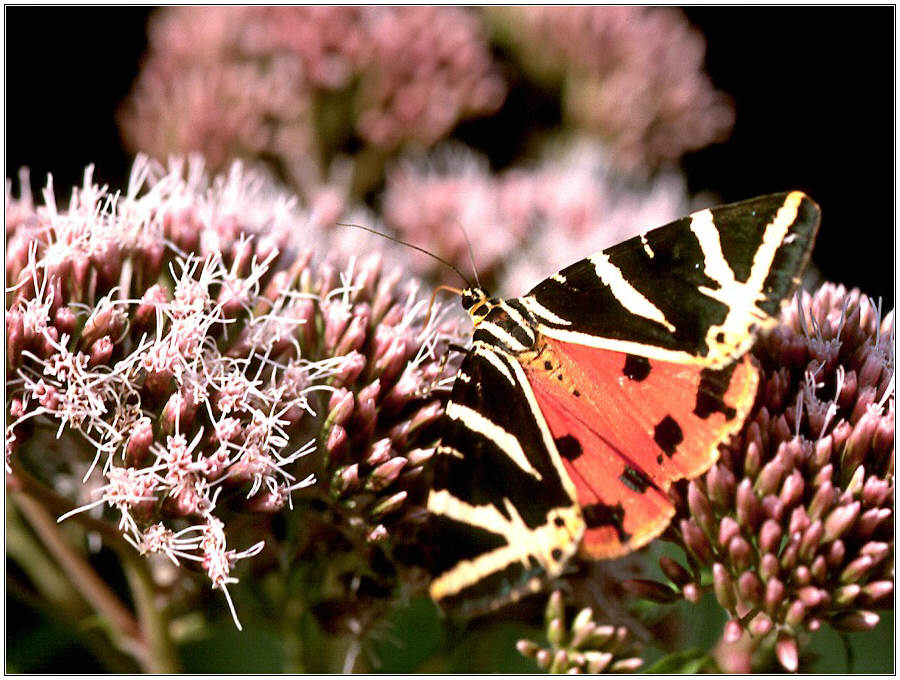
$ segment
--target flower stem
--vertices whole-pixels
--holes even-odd
[[[128,546],[116,549],[133,596],[146,646],[146,654],[143,664],[147,673],[180,673],[181,669],[176,649],[169,632],[169,619],[166,609],[155,602],[155,587],[145,559]]]
[[[48,551],[59,564],[81,596],[98,612],[105,616],[113,629],[121,635],[121,642],[139,660],[146,658],[146,643],[137,621],[81,554],[73,548],[63,535],[56,521],[39,502],[26,493],[20,492],[12,492],[12,496],[20,512],[32,527]]]

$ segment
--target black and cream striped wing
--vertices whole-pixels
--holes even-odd
[[[490,610],[541,588],[545,579],[558,576],[567,560],[576,552],[584,526],[573,485],[565,471],[548,428],[535,403],[534,396],[519,361],[501,349],[477,340],[460,368],[446,411],[442,441],[434,461],[434,483],[428,499],[433,550],[431,596],[444,607],[464,614]]]
[[[696,213],[623,242],[565,268],[537,285],[519,301],[535,316],[539,333],[559,340],[659,360],[721,368],[750,349],[756,330],[774,323],[780,304],[799,286],[799,278],[809,257],[819,222],[819,206],[800,191],[765,196]]]

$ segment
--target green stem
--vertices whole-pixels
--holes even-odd
[[[11,495],[23,517],[27,520],[47,550],[68,577],[71,584],[79,593],[96,611],[105,616],[112,628],[120,635],[123,645],[139,660],[146,658],[146,644],[138,623],[133,616],[80,553],[74,549],[60,530],[59,525],[40,503],[26,493],[12,491]]]
[[[149,673],[164,673],[169,674],[182,672],[175,646],[170,635],[169,617],[165,608],[158,606],[155,601],[156,589],[146,560],[132,549],[122,548],[117,550],[133,596],[141,628],[145,638],[146,654],[142,661],[145,671]]]
[[[77,591],[66,576],[48,556],[40,542],[35,539],[33,534],[25,528],[21,514],[17,511],[16,504],[9,495],[6,500],[6,535],[7,557],[13,559],[26,573],[30,582],[44,603],[48,603],[52,610],[72,620],[79,620],[90,612]]]

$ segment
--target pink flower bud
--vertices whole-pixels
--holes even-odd
[[[380,465],[388,461],[392,456],[393,452],[391,446],[391,440],[387,438],[383,438],[373,443],[370,447],[365,460],[368,465],[375,466]]]
[[[693,520],[709,535],[714,536],[716,532],[715,520],[710,502],[700,487],[698,480],[694,479],[688,484],[688,502]]]
[[[108,335],[100,338],[93,343],[90,348],[89,353],[88,367],[93,368],[100,365],[105,365],[111,357],[113,352],[113,341]]]
[[[375,505],[372,509],[371,513],[373,518],[380,519],[397,510],[403,505],[408,495],[406,491],[400,491]]]
[[[691,574],[680,564],[670,557],[664,556],[659,559],[660,567],[664,574],[674,583],[679,586],[685,585],[693,581]]]
[[[368,490],[378,491],[382,490],[391,484],[399,475],[407,463],[406,458],[401,456],[397,456],[381,464],[373,470],[366,485]]]
[[[785,632],[781,632],[778,636],[775,647],[776,651],[776,656],[780,664],[789,672],[796,672],[799,665],[799,659],[796,638]]]
[[[646,600],[663,604],[673,603],[679,599],[679,594],[669,586],[655,581],[644,579],[629,579],[622,582],[622,586],[626,591]]]
[[[720,563],[717,562],[713,564],[713,586],[716,597],[720,605],[725,609],[729,611],[734,611],[736,604],[736,599],[733,581],[730,576],[726,568]]]
[[[879,615],[875,612],[859,610],[857,611],[841,612],[831,618],[830,622],[833,627],[840,631],[858,632],[871,630],[876,627],[880,620]]]
[[[726,516],[721,519],[718,534],[718,541],[720,546],[727,547],[732,538],[740,534],[740,528],[736,521],[731,516]]]
[[[61,306],[56,312],[54,321],[54,325],[60,335],[69,335],[70,337],[74,334],[77,322],[74,312],[66,306]]]
[[[142,465],[150,449],[153,439],[153,431],[150,418],[146,416],[142,416],[134,425],[132,431],[125,449],[125,461],[128,466],[133,467],[138,467]]]
[[[763,585],[755,573],[751,571],[745,571],[740,576],[738,580],[738,593],[742,601],[749,603],[755,606],[759,605],[763,597]]]
[[[723,635],[723,640],[730,645],[739,641],[743,633],[743,628],[739,620],[731,619],[725,623]]]
[[[829,542],[841,537],[853,524],[860,513],[860,502],[856,501],[848,505],[839,506],[830,513],[825,520],[824,525],[824,534],[822,540],[825,542]]]

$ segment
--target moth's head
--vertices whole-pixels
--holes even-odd
[[[489,298],[486,292],[482,289],[478,287],[468,287],[462,291],[461,298],[461,304],[471,318],[475,325],[481,322],[491,309],[496,300]]]

